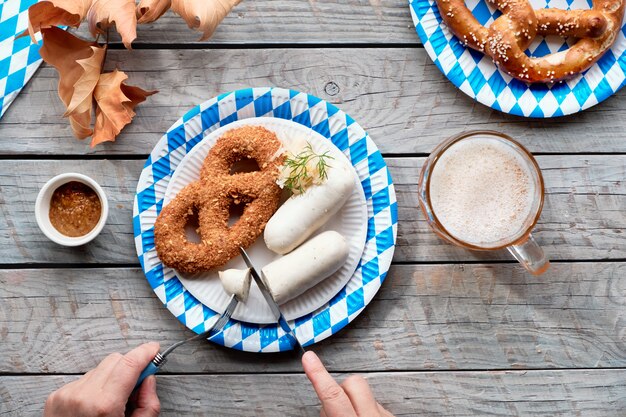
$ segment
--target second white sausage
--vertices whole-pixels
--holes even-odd
[[[290,253],[281,257],[262,268],[265,283],[274,299],[278,304],[282,304],[300,295],[337,271],[347,260],[349,253],[349,247],[345,238],[336,231],[326,231],[312,238]]]

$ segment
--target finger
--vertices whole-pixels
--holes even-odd
[[[103,359],[97,366],[97,367],[87,373],[85,381],[89,380],[89,383],[98,388],[104,386],[115,366],[123,356],[119,353],[112,353]]]
[[[327,417],[327,416],[323,408],[323,406],[320,410],[320,417]]]
[[[394,417],[393,414],[392,414],[381,405],[378,402],[377,405],[381,417]]]
[[[379,417],[380,415],[377,403],[367,381],[360,376],[352,375],[347,378],[341,385],[344,391],[347,395],[356,413],[360,417]]]
[[[139,346],[121,357],[114,367],[106,383],[106,388],[114,394],[128,398],[136,384],[139,376],[141,373],[159,351],[159,344],[155,342],[151,342]]]
[[[319,398],[322,403],[322,406],[327,417],[356,417],[356,414],[348,397],[341,387],[335,381],[325,368],[315,353],[308,351],[303,355],[302,362],[304,370]]]
[[[157,417],[160,412],[160,402],[156,390],[156,377],[153,375],[146,378],[138,390],[135,409],[131,415],[131,417]]]

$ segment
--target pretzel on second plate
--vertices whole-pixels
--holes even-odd
[[[199,180],[188,185],[163,209],[156,220],[154,230],[156,251],[162,263],[183,273],[194,274],[224,264],[239,254],[239,247],[248,248],[263,231],[268,220],[278,208],[281,190],[277,184],[278,168],[283,162],[284,156],[278,155],[281,143],[274,133],[260,126],[245,126],[228,131],[219,138],[208,154],[201,169]],[[200,243],[189,242],[184,228],[196,212],[198,216]],[[232,164],[245,159],[255,159],[260,171],[231,173]],[[243,214],[233,225],[229,227],[230,206],[244,204]]]
[[[489,28],[482,26],[466,6],[464,0],[436,0],[442,18],[462,43],[491,57],[496,65],[513,77],[528,83],[554,82],[570,78],[592,66],[614,42],[620,30],[624,12],[624,0],[593,0],[592,10],[533,9],[527,0],[490,0],[503,14],[494,21]],[[536,35],[554,35],[577,38],[577,42],[566,50],[537,58],[531,58],[524,53]]]

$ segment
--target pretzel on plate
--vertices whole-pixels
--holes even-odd
[[[614,42],[620,30],[624,13],[624,0],[593,0],[593,7],[589,10],[533,9],[527,0],[490,0],[503,14],[494,21],[488,28],[481,25],[466,6],[464,0],[436,0],[441,16],[452,32],[463,44],[490,56],[496,65],[513,77],[528,83],[546,83],[559,81],[570,78],[592,66]],[[543,36],[554,35],[577,38],[576,43],[566,50],[533,59],[524,53],[537,34]]]
[[[201,169],[199,180],[184,187],[172,201],[163,208],[155,223],[154,231],[156,252],[163,264],[184,273],[191,274],[206,271],[213,267],[220,266],[239,254],[239,247],[248,248],[263,231],[268,220],[278,208],[281,190],[276,182],[284,157],[278,154],[282,144],[274,133],[260,126],[245,126],[228,131],[219,138],[208,154]],[[189,242],[184,229],[194,215],[198,216],[200,243]],[[260,171],[231,173],[232,166],[237,162],[246,159],[256,160]],[[231,205],[244,205],[243,214],[235,223],[229,226],[230,211]]]

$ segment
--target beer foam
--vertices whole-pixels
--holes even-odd
[[[519,237],[529,225],[536,209],[534,205],[536,185],[536,178],[531,163],[514,148],[497,137],[482,136],[460,140],[451,146],[442,154],[432,170],[429,190],[432,209],[443,227],[456,239],[476,246],[488,248],[508,243]]]

